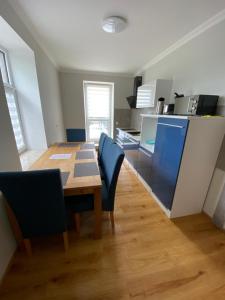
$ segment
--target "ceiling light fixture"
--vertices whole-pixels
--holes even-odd
[[[102,28],[105,32],[110,33],[118,33],[124,30],[127,26],[127,22],[124,18],[116,16],[112,16],[107,18],[102,21]]]

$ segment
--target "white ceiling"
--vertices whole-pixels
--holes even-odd
[[[201,24],[225,8],[225,0],[37,0],[10,0],[11,4],[15,7],[17,11],[23,18],[43,47],[59,67],[80,70],[126,73],[132,74],[159,54]],[[129,25],[125,31],[115,35],[105,33],[101,28],[101,21],[103,18],[112,15],[125,17],[128,21]]]

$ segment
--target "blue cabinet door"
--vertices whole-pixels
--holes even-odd
[[[166,208],[171,209],[175,190],[184,147],[188,125],[189,120],[185,119],[168,118],[160,117],[158,120],[154,154],[153,155],[151,170],[151,174],[150,185],[153,191],[158,198]]]
[[[135,150],[124,150],[126,159],[127,159],[132,166],[136,169],[137,167],[139,156],[139,150],[137,149]]]
[[[136,169],[139,174],[144,180],[149,186],[150,184],[151,174],[151,170],[152,154],[146,151],[141,148],[139,148],[139,150],[138,161],[136,165]]]

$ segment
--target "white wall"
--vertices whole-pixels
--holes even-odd
[[[224,83],[225,79],[225,71],[224,67],[225,63],[225,41],[224,37],[225,25],[225,20],[217,25],[209,29],[174,52],[146,71],[144,75],[144,81],[146,82],[154,78],[164,78],[173,79],[173,92],[183,93],[187,95],[203,93],[208,94],[218,94],[225,97],[225,87]],[[173,94],[171,98],[173,99]]]
[[[224,21],[209,29],[169,55],[145,71],[143,75],[145,83],[154,79],[173,79],[173,87],[170,102],[174,102],[173,94],[174,92],[183,93],[187,95],[203,93],[204,94],[217,94],[222,96],[219,104],[224,104],[225,88],[225,41],[224,37],[225,27],[225,21]],[[137,114],[139,114],[138,110],[132,110],[133,125],[138,126],[136,120],[138,119]]]
[[[29,30],[8,3],[8,0],[0,0],[0,14],[5,20],[27,44],[34,52],[37,70],[37,75],[44,121],[47,143],[50,144],[64,139],[64,132],[59,87],[59,82],[57,69],[33,37]],[[2,99],[3,97],[2,84],[0,87],[0,135],[1,139],[0,146],[0,151],[1,155],[0,160],[0,171],[7,170],[16,170],[21,169],[18,154],[6,104]],[[10,230],[6,215],[2,203],[2,198],[0,202],[0,278],[1,278],[15,249],[15,242]]]
[[[5,96],[1,75],[0,76],[0,135],[1,139],[0,146],[0,171],[6,171],[21,170],[21,166],[15,140],[10,118]],[[0,281],[7,267],[8,263],[12,256],[14,252],[16,247],[16,243],[10,228],[6,214],[3,199],[1,192],[0,193],[0,254]]]
[[[14,82],[16,88],[18,101],[22,123],[26,140],[27,149],[38,150],[47,148],[47,145],[45,131],[43,117],[38,85],[36,71],[35,61],[33,52],[29,49],[25,48],[14,48],[8,52],[9,55]]]
[[[102,75],[98,74],[89,73],[77,73],[70,71],[61,71],[60,76],[61,96],[62,102],[63,112],[65,128],[85,128],[84,96],[83,95],[83,80],[92,81],[97,81],[114,82],[114,103],[115,109],[124,110],[125,115],[126,114],[130,113],[129,106],[126,100],[126,97],[132,94],[133,82],[133,77],[117,76],[113,76],[107,73]]]
[[[0,11],[1,15],[5,20],[16,32],[27,44],[33,51],[35,56],[36,65],[39,88],[44,121],[45,131],[48,145],[49,145],[57,141],[60,141],[64,139],[64,131],[60,97],[58,72],[55,66],[34,38],[29,30],[24,24],[13,9],[9,4],[7,0],[0,0]]]
[[[42,51],[39,55],[35,55],[37,71],[42,107],[43,114],[45,127],[45,131],[47,140],[47,144],[50,145],[56,142],[64,141],[65,138],[64,129],[61,100],[60,96],[59,79],[57,70],[47,57]]]

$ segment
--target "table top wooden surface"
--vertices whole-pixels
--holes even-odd
[[[90,192],[91,193],[96,189],[101,188],[101,179],[99,171],[98,175],[92,176],[84,176],[80,177],[74,176],[74,170],[75,164],[81,163],[85,163],[96,162],[97,166],[98,166],[97,154],[95,149],[81,149],[81,145],[85,143],[68,143],[67,142],[68,146],[63,144],[56,144],[52,146],[31,166],[30,170],[51,169],[57,168],[61,170],[61,172],[69,172],[69,176],[66,183],[64,187],[64,194],[67,195],[79,194],[86,193]],[[76,151],[92,151],[94,154],[94,159],[76,159]],[[56,154],[72,154],[70,159],[50,159],[51,156]]]

